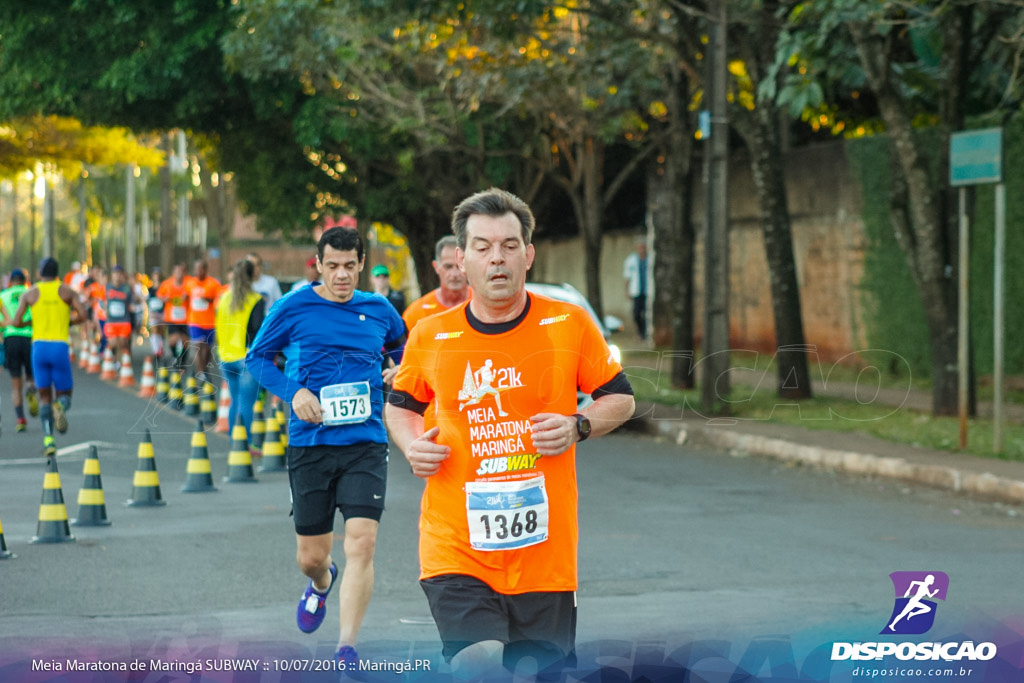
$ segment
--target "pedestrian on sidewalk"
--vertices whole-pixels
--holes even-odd
[[[627,256],[623,264],[623,278],[625,282],[628,296],[632,301],[632,313],[637,332],[641,340],[647,340],[647,309],[648,277],[649,271],[646,242],[642,239],[638,238],[635,243],[634,251]]]

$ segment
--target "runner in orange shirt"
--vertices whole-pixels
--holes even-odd
[[[412,330],[419,321],[427,317],[452,308],[468,300],[472,293],[465,275],[459,267],[456,260],[457,242],[454,235],[447,235],[438,240],[435,246],[435,259],[432,263],[435,273],[439,276],[440,286],[408,305],[402,315],[408,331]],[[383,376],[384,383],[390,385],[398,371],[398,365],[384,370]]]
[[[108,282],[108,271],[95,265],[90,271],[91,282],[87,285],[84,294],[88,310],[90,315],[90,319],[87,325],[91,340],[97,342],[101,353],[105,350],[107,341],[104,331],[106,316],[105,306],[106,300],[106,289]]]
[[[186,264],[174,264],[171,277],[163,281],[157,291],[156,295],[163,303],[163,322],[161,327],[165,337],[167,346],[173,352],[169,355],[173,357],[171,363],[175,369],[180,369],[187,352],[189,340],[188,319],[189,304],[187,282],[190,278],[186,277]]]
[[[432,263],[434,271],[438,276],[440,283],[439,287],[429,292],[407,306],[402,315],[407,327],[411,331],[417,322],[428,316],[447,310],[468,300],[471,293],[465,274],[458,266],[456,259],[457,241],[452,234],[439,239],[435,247],[435,259]]]
[[[188,327],[191,344],[195,351],[193,371],[197,379],[203,380],[212,356],[212,347],[215,342],[215,303],[221,291],[221,282],[208,275],[208,267],[205,260],[197,259],[193,267],[193,276],[187,283],[189,298]]]
[[[612,431],[634,413],[632,389],[591,317],[579,307],[526,292],[526,274],[534,259],[532,212],[518,197],[494,188],[464,200],[455,210],[452,227],[458,241],[457,260],[474,291],[471,301],[420,321],[412,331],[386,412],[387,428],[416,474],[426,480],[420,515],[420,579],[455,677],[470,679],[507,675],[525,655],[536,659],[539,675],[555,675],[574,658],[578,536],[575,442]],[[577,388],[595,397],[592,404],[577,414]]]

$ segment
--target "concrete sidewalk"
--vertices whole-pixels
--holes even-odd
[[[727,452],[739,452],[856,475],[897,479],[983,499],[1018,505],[1024,504],[1024,462],[991,459],[894,443],[863,434],[806,429],[798,426],[758,421],[680,417],[680,408],[651,403],[637,403],[636,424],[649,433],[670,439],[680,445],[704,446]]]

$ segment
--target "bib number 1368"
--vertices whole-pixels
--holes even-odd
[[[474,549],[488,551],[521,548],[543,542],[548,538],[548,502],[543,476],[527,480],[510,482],[470,482],[466,484],[467,500],[467,517],[471,544]]]
[[[520,538],[525,534],[530,535],[535,533],[538,526],[538,514],[536,510],[530,509],[524,513],[516,512],[510,515],[502,513],[492,515],[487,512],[479,517],[484,529],[485,540],[495,539],[502,540],[510,538],[515,539]]]

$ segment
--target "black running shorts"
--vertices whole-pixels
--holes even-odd
[[[32,377],[32,338],[25,336],[12,336],[5,337],[3,341],[5,354],[4,366],[14,378],[20,378],[24,375],[30,378]]]
[[[474,577],[458,574],[447,574],[421,580],[421,586],[425,593],[443,644],[442,654],[448,662],[461,650],[475,643],[491,640],[505,643],[504,666],[512,672],[521,657],[529,656],[536,658],[540,671],[552,674],[567,666],[574,666],[574,657],[577,610],[575,592],[536,592],[512,595],[499,594],[486,583]]]
[[[358,517],[380,520],[384,507],[388,452],[388,445],[373,442],[343,446],[287,447],[287,459],[295,529],[298,535],[311,536],[333,532],[336,509],[340,509],[345,518]]]

